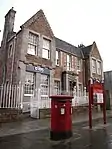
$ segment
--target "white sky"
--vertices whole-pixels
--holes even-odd
[[[0,30],[4,31],[3,30],[4,24],[4,17],[8,10],[12,7],[17,11],[16,15],[15,24],[15,31],[18,31],[20,26],[21,25],[34,14],[40,9],[44,9],[43,10],[46,16],[55,35],[56,36],[66,41],[71,43],[76,46],[81,43],[85,45],[89,45],[93,43],[94,40],[97,44],[98,48],[100,52],[104,62],[104,71],[108,70],[112,70],[112,54],[111,48],[112,34],[112,0],[0,0]],[[2,38],[2,31],[0,34],[0,42]]]

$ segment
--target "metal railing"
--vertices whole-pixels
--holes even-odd
[[[22,84],[16,85],[14,85],[7,83],[0,85],[0,108],[20,108],[20,106],[22,102],[22,94],[21,96],[22,90],[23,89],[21,85]]]
[[[29,107],[30,106],[35,103],[35,107],[36,106],[40,109],[47,108],[51,108],[51,99],[49,97],[49,92],[47,95],[46,89],[44,93],[41,89],[42,88],[34,89],[33,91],[31,86],[30,86],[26,88],[21,83],[17,85],[14,85],[7,83],[0,85],[0,108],[23,108],[24,104],[26,104],[23,99],[25,95],[26,97],[25,99],[28,98],[30,99],[28,103]],[[74,98],[72,100],[72,106],[77,106],[88,105],[88,95],[86,93],[86,89],[85,87],[83,91],[77,91],[75,87],[73,92],[69,91],[68,92],[62,91],[55,89],[54,89],[52,93],[53,95],[62,94],[72,95]],[[27,97],[26,94],[24,94],[28,91]],[[27,91],[24,90],[27,89]],[[30,90],[32,91],[29,91]]]
[[[86,88],[84,88],[84,91],[79,92],[75,90],[74,91],[72,94],[71,91],[66,92],[64,91],[60,91],[59,90],[60,94],[57,94],[55,90],[53,92],[54,94],[52,95],[58,95],[62,94],[67,95],[72,95],[73,97],[72,102],[72,106],[82,106],[86,105],[87,106],[89,102],[89,100],[88,96],[86,92]],[[49,95],[42,95],[41,93],[41,89],[38,89],[37,94],[38,96],[36,98],[37,102],[35,102],[39,105],[37,105],[39,109],[47,108],[51,108],[51,98],[50,100]],[[36,97],[32,97],[32,101],[31,102],[35,101],[33,99]]]

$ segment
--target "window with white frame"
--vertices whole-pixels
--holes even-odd
[[[35,84],[35,73],[29,72],[26,71],[25,78],[25,84],[24,91],[24,95],[29,96],[33,95],[34,94]]]
[[[71,70],[71,55],[67,55],[67,69],[68,71]]]
[[[34,34],[30,32],[29,35],[28,48],[27,53],[31,55],[37,55],[38,53],[38,41],[39,43],[38,35]]]
[[[54,87],[55,93],[56,95],[60,94],[60,81],[56,80],[54,82]]]
[[[9,59],[12,55],[12,43],[9,47],[8,55]]]
[[[101,70],[102,70],[101,66],[101,62],[99,61],[97,61],[97,72],[100,76],[101,74]]]
[[[51,44],[50,40],[48,40],[44,38],[43,39],[43,46],[42,53],[42,57],[46,59],[50,59],[50,42]]]
[[[92,73],[96,73],[96,60],[94,59],[92,59]]]
[[[49,76],[47,75],[41,74],[41,82],[40,86],[41,92],[41,98],[44,99],[49,97]]]
[[[77,58],[77,70],[80,70],[81,68],[81,59],[79,58]]]
[[[59,66],[59,51],[56,51],[56,65]]]

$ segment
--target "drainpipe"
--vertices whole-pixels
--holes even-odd
[[[13,50],[14,48],[12,57],[11,70],[11,85],[13,80],[13,75],[14,63],[15,51],[15,47],[16,49],[15,45],[16,35],[14,38],[14,46]]]

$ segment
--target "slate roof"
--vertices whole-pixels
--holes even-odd
[[[81,48],[82,51],[84,55],[84,57],[90,56],[89,55],[92,49],[92,45],[91,45]]]
[[[75,55],[79,57],[83,57],[82,50],[80,48],[76,47],[75,46],[64,41],[56,37],[55,36],[55,40],[56,48],[61,50],[65,52],[68,52]]]

